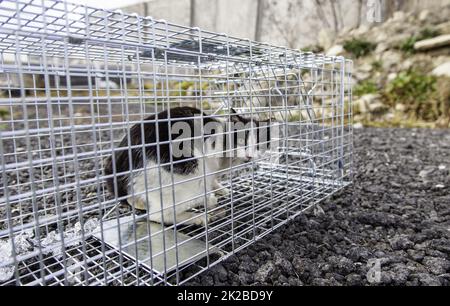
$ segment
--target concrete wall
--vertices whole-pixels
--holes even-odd
[[[338,0],[333,13],[331,1],[322,0],[323,6],[319,9],[316,1],[312,0],[169,0],[152,0],[145,3],[121,8],[126,12],[135,12],[141,15],[149,15],[157,19],[163,19],[176,24],[197,26],[205,30],[223,33],[243,38],[255,39],[258,2],[262,7],[260,39],[274,44],[298,48],[317,43],[324,36],[333,36],[335,29],[352,28],[360,24],[368,24],[367,17],[367,4],[369,0]],[[426,8],[439,7],[450,4],[450,0],[380,0],[383,7],[384,19],[388,18],[395,10],[400,9],[410,11],[419,11]]]

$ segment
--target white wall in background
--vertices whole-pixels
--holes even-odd
[[[319,11],[315,0],[260,0],[264,7],[262,18],[260,40],[275,44],[297,48],[317,43],[321,31],[335,32],[336,25],[338,29],[355,27],[358,23],[359,0],[339,0],[334,15],[330,5],[332,1],[322,0],[323,6]],[[130,13],[135,12],[141,15],[147,14],[157,19],[163,19],[178,24],[189,25],[193,22],[194,26],[207,30],[226,33],[232,36],[255,39],[258,0],[150,0],[142,3],[121,7],[123,11]],[[394,8],[399,7],[405,10],[414,10],[419,11],[425,8],[438,7],[445,5],[450,5],[450,0],[378,0],[389,4]],[[360,24],[367,24],[366,13],[368,0],[363,0]],[[191,18],[191,7],[194,3],[194,18]],[[336,23],[333,16],[337,16]],[[121,4],[127,4],[124,0]]]

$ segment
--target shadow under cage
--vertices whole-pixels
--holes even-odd
[[[182,284],[265,235],[352,182],[352,143],[351,62],[341,57],[328,57],[169,23],[164,21],[57,1],[8,0],[0,2],[0,159],[1,174],[0,195],[0,285],[139,285]]]

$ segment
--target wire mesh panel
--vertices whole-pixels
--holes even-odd
[[[203,271],[264,236],[313,205],[352,182],[351,62],[341,57],[327,57],[168,23],[164,21],[50,0],[8,0],[0,2],[0,156],[1,177],[0,192],[0,285],[138,285],[183,284]]]

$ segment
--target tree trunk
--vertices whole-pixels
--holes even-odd
[[[190,27],[195,27],[196,25],[196,1],[194,0],[190,0]]]
[[[256,16],[255,33],[255,40],[257,41],[261,41],[262,35],[262,24],[264,9],[264,4],[263,0],[257,0]]]
[[[333,21],[334,29],[335,33],[338,33],[339,27],[338,18],[336,8],[335,6],[336,2],[335,0],[330,0],[330,4],[333,17]]]
[[[358,0],[358,11],[357,22],[356,27],[359,28],[361,26],[362,16],[363,0]]]

